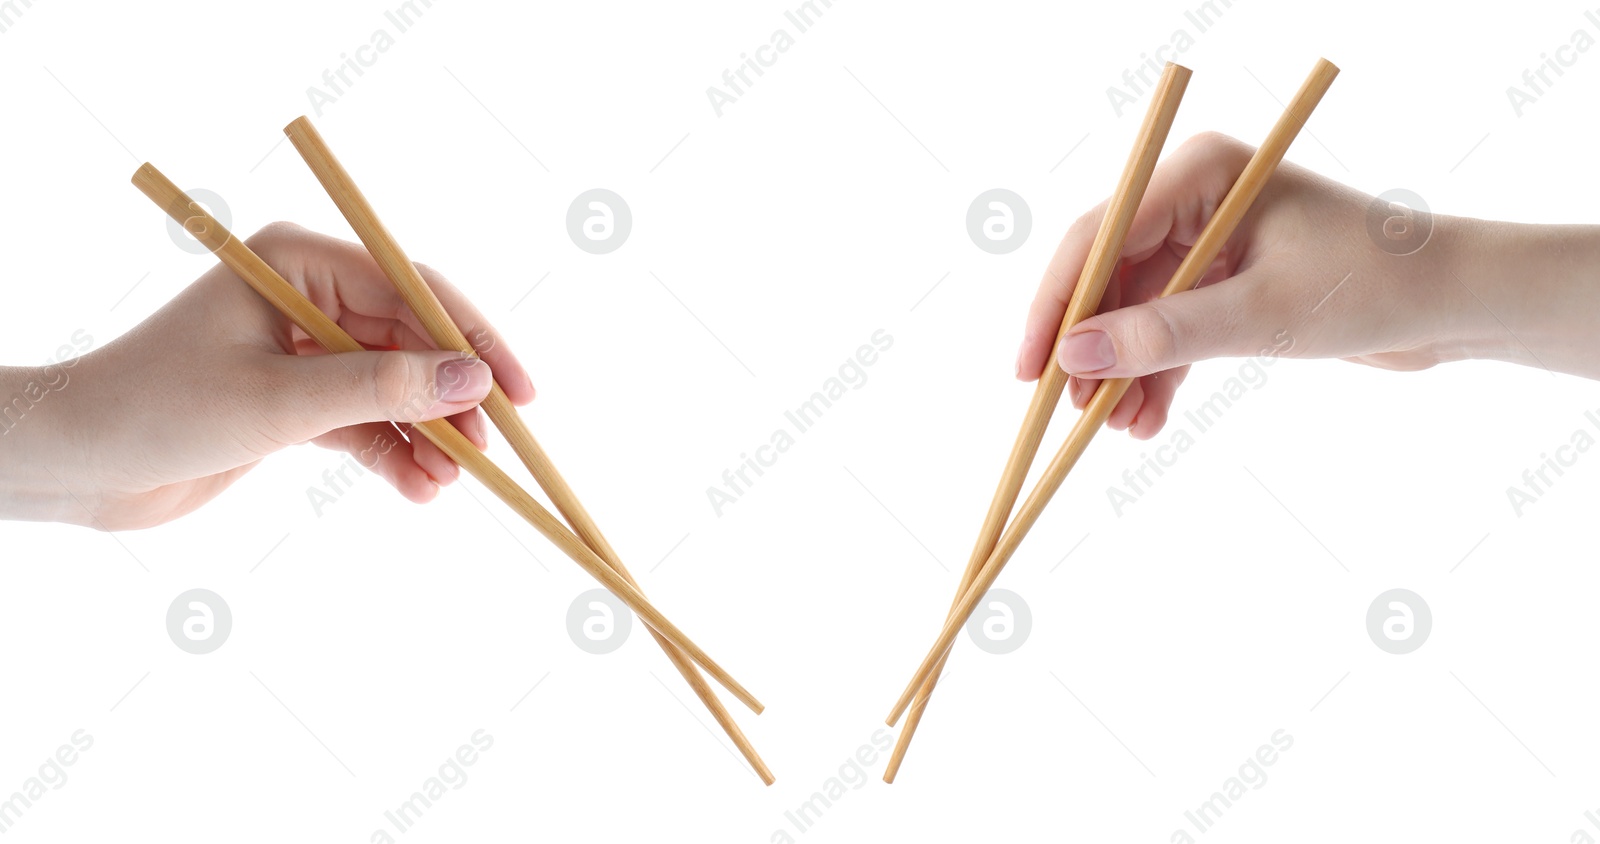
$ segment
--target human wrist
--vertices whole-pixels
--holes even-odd
[[[0,367],[0,519],[83,523],[84,512],[66,485],[78,476],[64,462],[64,456],[73,450],[62,445],[72,440],[83,415],[72,411],[64,394],[78,376],[72,369],[78,363],[77,359],[60,364],[20,367]]]

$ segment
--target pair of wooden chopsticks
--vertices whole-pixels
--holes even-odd
[[[413,427],[458,463],[626,604],[644,621],[658,644],[765,784],[772,785],[773,775],[696,667],[703,669],[758,715],[765,707],[648,601],[605,537],[532,434],[497,382],[481,405],[572,529],[562,524],[445,419],[419,423]],[[476,352],[309,120],[302,116],[285,127],[285,133],[439,349],[450,349],[475,356]],[[181,223],[228,266],[302,330],[332,353],[363,351],[362,346],[148,162],[135,173],[132,182],[169,215]],[[204,226],[192,225],[197,217]]]
[[[1123,175],[1114,193],[1064,317],[1057,340],[1031,402],[943,628],[885,722],[892,727],[911,705],[911,714],[890,758],[883,780],[893,782],[955,638],[1134,379],[1123,378],[1102,380],[1076,424],[1009,525],[1005,525],[1068,378],[1055,359],[1061,342],[1073,325],[1094,313],[1120,255],[1123,242],[1148,182],[1190,75],[1189,69],[1167,64]],[[1192,289],[1214,261],[1338,73],[1338,67],[1321,58],[1257,150],[1161,293],[1166,297]]]

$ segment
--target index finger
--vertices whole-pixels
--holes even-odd
[[[1126,235],[1120,255],[1123,263],[1144,261],[1170,239],[1177,247],[1187,248],[1197,238],[1214,209],[1242,171],[1251,154],[1251,147],[1213,132],[1189,138],[1174,154],[1156,167]],[[1050,358],[1066,310],[1108,206],[1108,199],[1075,221],[1061,241],[1044,274],[1025,323],[1024,336],[1017,360],[1017,377],[1025,381],[1037,378]]]
[[[286,277],[303,285],[312,301],[336,320],[345,309],[375,318],[397,320],[431,343],[431,335],[363,245],[300,228],[290,236],[270,238],[270,248],[281,255],[276,262],[288,271],[287,261],[293,261],[296,272],[283,272]],[[415,268],[481,359],[489,364],[497,382],[515,405],[526,405],[536,393],[528,373],[511,350],[504,337],[455,285],[430,266],[414,262]]]
[[[439,272],[430,266],[416,263],[417,269],[480,358],[489,364],[497,382],[515,405],[525,405],[533,400],[535,392],[530,376],[510,349],[504,338],[468,298]],[[415,319],[407,307],[405,313]]]
[[[1016,374],[1019,379],[1030,381],[1038,378],[1057,338],[1064,315],[1108,205],[1108,199],[1080,217],[1070,226],[1047,265],[1026,319],[1022,344],[1018,354]]]

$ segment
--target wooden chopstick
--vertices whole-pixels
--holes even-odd
[[[685,653],[749,707],[760,713],[762,704],[685,635],[627,581],[491,461],[446,419],[417,423],[413,430],[419,431],[500,498],[568,556],[627,605],[644,622]],[[148,162],[136,171],[131,182],[161,209],[176,220],[265,299],[332,354],[364,351],[363,347],[214,218]]]
[[[1121,176],[1112,194],[1061,323],[1057,339],[1040,378],[950,607],[953,614],[995,547],[1015,503],[1069,378],[1056,362],[1055,352],[1071,327],[1097,310],[1103,293],[1120,260],[1122,246],[1170,130],[1192,71],[1180,65],[1168,63],[1163,71]],[[907,721],[892,752],[882,780],[892,784],[947,660],[946,652],[918,690]]]
[[[909,705],[916,691],[929,679],[962,628],[1098,430],[1102,426],[1132,382],[1130,378],[1102,380],[1079,420],[1005,531],[994,550],[949,617],[938,638],[896,704],[886,722],[892,726]],[[1163,290],[1164,297],[1192,289],[1208,269],[1283,158],[1286,151],[1339,72],[1337,67],[1321,58],[1241,174]]]
[[[302,115],[283,129],[303,159],[439,348],[477,355],[476,350],[448,313],[311,121]],[[609,567],[636,589],[639,585],[552,462],[497,382],[481,406],[574,531]],[[771,772],[694,665],[681,651],[653,630],[651,634],[673,664],[766,785],[775,782]]]

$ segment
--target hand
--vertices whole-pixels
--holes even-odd
[[[1061,345],[1057,363],[1072,375],[1067,389],[1075,407],[1084,407],[1101,378],[1137,377],[1108,420],[1107,425],[1146,440],[1163,428],[1176,391],[1192,363],[1209,358],[1267,355],[1340,358],[1386,369],[1413,370],[1470,357],[1494,358],[1600,378],[1600,357],[1588,349],[1598,294],[1589,280],[1600,266],[1600,237],[1594,227],[1516,225],[1431,215],[1431,236],[1412,254],[1393,254],[1369,233],[1367,217],[1374,199],[1286,162],[1276,172],[1195,290],[1156,299],[1255,150],[1223,135],[1203,134],[1189,140],[1156,169],[1126,239],[1119,267],[1108,286],[1098,314],[1073,327]],[[1025,381],[1040,376],[1105,208],[1104,202],[1072,225],[1049,265],[1027,319],[1016,372]]]
[[[265,227],[246,243],[366,348],[392,350],[327,355],[225,266],[215,266],[159,311],[117,341],[53,371],[0,369],[0,386],[16,391],[10,382],[43,377],[53,388],[24,415],[0,424],[0,516],[65,521],[112,530],[142,528],[171,521],[211,500],[268,454],[304,441],[350,453],[414,502],[428,502],[460,473],[455,463],[422,437],[407,439],[396,424],[446,417],[476,445],[486,447],[486,423],[478,407],[495,377],[515,404],[527,404],[535,395],[529,376],[482,315],[438,273],[419,264],[422,275],[480,354],[481,360],[436,348],[364,247],[281,223]]]

